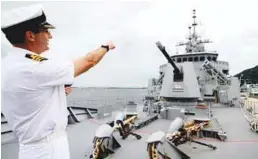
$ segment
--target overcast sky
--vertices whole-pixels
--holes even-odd
[[[106,41],[112,40],[116,46],[116,49],[108,53],[100,63],[88,72],[76,79],[74,86],[113,86],[130,87],[147,86],[148,79],[152,77],[158,77],[159,65],[166,63],[166,60],[156,46],[155,42],[159,40],[165,45],[170,55],[174,55],[176,51],[183,52],[185,48],[176,48],[175,44],[180,41],[184,40],[188,32],[188,25],[192,23],[192,10],[196,8],[197,20],[200,24],[198,30],[204,38],[209,38],[213,43],[206,45],[207,50],[216,50],[219,54],[219,60],[228,61],[230,66],[230,74],[234,75],[245,69],[258,65],[258,21],[257,17],[258,13],[258,0],[252,0],[210,0],[177,0],[127,1],[111,0],[109,1],[55,2],[43,2],[45,13],[49,22],[56,26],[56,29],[52,31],[53,38],[50,43],[50,49],[45,56],[62,56],[66,58],[74,58],[83,55],[96,48]],[[40,2],[2,2],[1,11],[20,6],[25,6],[31,4]],[[9,44],[2,33],[1,34],[2,57],[8,48]]]

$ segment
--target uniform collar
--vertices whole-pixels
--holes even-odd
[[[25,54],[32,54],[36,55],[41,56],[41,55],[35,53],[25,49],[17,47],[12,47],[11,51],[9,52],[12,52],[16,54],[17,56],[17,54],[19,55],[23,54],[21,55],[25,56]]]

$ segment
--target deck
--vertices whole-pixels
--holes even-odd
[[[223,127],[223,130],[227,132],[228,138],[225,142],[221,142],[216,140],[210,139],[199,139],[201,141],[215,145],[217,148],[217,150],[212,150],[206,147],[192,143],[191,145],[187,144],[181,145],[178,147],[193,159],[216,159],[220,158],[235,159],[256,159],[258,155],[257,146],[258,148],[258,134],[251,131],[247,121],[244,117],[242,112],[239,107],[228,108],[218,107],[213,109],[214,114],[218,119],[221,127]],[[110,156],[109,159],[133,159],[131,158],[140,159],[147,159],[146,143],[145,142],[151,133],[160,130],[166,132],[171,122],[163,119],[159,119],[144,127],[136,131],[143,136],[141,140],[136,140],[132,135],[125,140],[121,140],[120,136],[116,132],[114,135],[120,144],[122,148],[117,149],[114,155]],[[93,119],[90,120],[86,120],[80,123],[73,125],[69,125],[67,129],[70,148],[71,159],[86,159],[85,153],[86,154],[91,151],[92,145],[92,141],[95,131],[101,123],[105,122]],[[4,159],[16,159],[18,155],[18,145],[16,140],[12,142],[3,144],[1,148],[2,152],[1,157]]]

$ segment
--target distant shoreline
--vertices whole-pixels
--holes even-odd
[[[71,87],[74,88],[89,89],[147,89],[147,87],[80,87],[74,86],[76,87]]]

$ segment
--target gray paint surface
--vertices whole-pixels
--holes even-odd
[[[172,97],[177,98],[175,97],[193,98],[197,98],[201,97],[199,88],[198,83],[196,77],[197,77],[193,63],[187,62],[183,63],[177,64],[179,68],[182,67],[183,75],[184,73],[184,78],[182,82],[173,82],[174,77],[173,68],[170,64],[167,65],[164,78],[163,81],[161,90],[160,95],[166,97]],[[178,88],[176,87],[180,87],[184,90],[182,92],[180,91],[173,91],[174,88]]]
[[[217,150],[210,150],[209,148],[199,145],[193,143],[181,145],[177,147],[188,155],[193,159],[215,159],[219,158],[240,159],[256,159],[258,155],[258,135],[250,130],[249,126],[242,113],[239,107],[228,108],[220,106],[213,109],[214,115],[217,117],[223,130],[227,132],[228,138],[225,142],[221,142],[216,140],[210,139],[200,139],[199,141],[210,143],[217,146]],[[154,132],[161,130],[162,131],[167,132],[169,126],[171,121],[163,119],[159,119],[148,125],[136,131],[144,137],[140,140],[136,140],[132,135],[125,140],[121,140],[120,136],[116,132],[114,135],[122,147],[116,150],[115,154],[109,157],[111,159],[129,159],[133,158],[140,159],[147,159],[146,141],[149,135]],[[86,120],[78,124],[73,125],[69,125],[67,131],[70,145],[71,159],[82,159],[87,158],[85,155],[86,153],[91,151],[92,145],[92,141],[95,131],[99,125],[106,121],[97,120],[93,119],[91,120]],[[16,159],[18,154],[18,146],[17,141],[16,143],[4,144],[1,148],[2,152],[1,157],[4,159]],[[196,149],[192,148],[196,146]],[[139,111],[141,108],[139,106]]]

